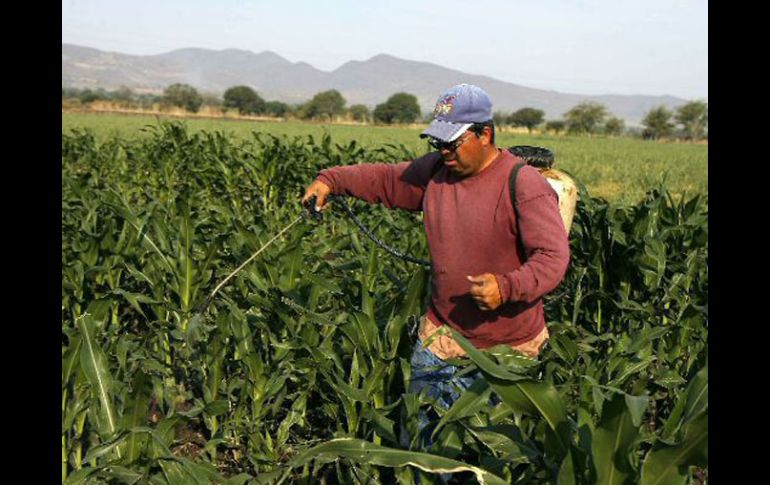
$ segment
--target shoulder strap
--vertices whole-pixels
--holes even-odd
[[[519,170],[527,164],[525,162],[521,162],[516,164],[513,168],[510,173],[509,180],[509,189],[511,201],[512,206],[515,212],[516,208],[515,202],[516,200],[516,181],[518,176]]]
[[[509,176],[509,189],[511,204],[515,214],[517,234],[517,244],[524,261],[526,261],[527,257],[521,238],[518,213],[516,207],[516,183],[519,171],[527,163],[522,162],[516,164],[512,169]]]

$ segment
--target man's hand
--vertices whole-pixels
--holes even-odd
[[[489,273],[485,273],[477,276],[467,276],[468,281],[471,283],[470,292],[471,295],[481,310],[493,310],[497,308],[501,305],[502,301],[497,281],[494,275]]]
[[[325,203],[327,197],[331,192],[331,187],[318,180],[316,180],[308,186],[302,199],[301,200],[303,207],[309,199],[315,195],[317,197],[315,211],[321,211],[325,210],[331,205]]]

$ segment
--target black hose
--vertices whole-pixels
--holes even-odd
[[[370,231],[365,227],[355,215],[347,204],[343,201],[342,197],[329,195],[329,199],[334,198],[335,202],[345,211],[347,215],[362,232],[368,237],[378,246],[387,252],[396,257],[405,261],[429,267],[433,266],[430,261],[412,257],[401,252],[389,246],[378,238]],[[316,220],[320,220],[322,214],[315,210],[315,195],[308,202],[306,207]],[[545,303],[544,306],[549,306],[560,300],[566,293],[566,291],[549,299],[550,301]]]
[[[405,261],[410,262],[428,267],[432,266],[430,261],[412,257],[401,252],[387,245],[387,244],[380,240],[361,223],[345,202],[343,202],[341,198],[337,198],[337,203],[341,206],[348,216],[364,234],[368,236],[374,243],[389,253]]]

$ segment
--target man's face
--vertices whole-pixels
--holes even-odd
[[[462,177],[473,175],[481,171],[484,167],[487,160],[485,148],[489,146],[490,142],[490,128],[484,128],[484,131],[478,136],[469,130],[458,138],[456,148],[452,149],[444,148],[440,150],[444,164],[454,173]]]

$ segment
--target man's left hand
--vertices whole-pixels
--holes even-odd
[[[477,276],[467,276],[468,281],[471,283],[470,294],[481,310],[493,310],[499,307],[502,303],[499,288],[495,276],[489,273],[485,273]]]

